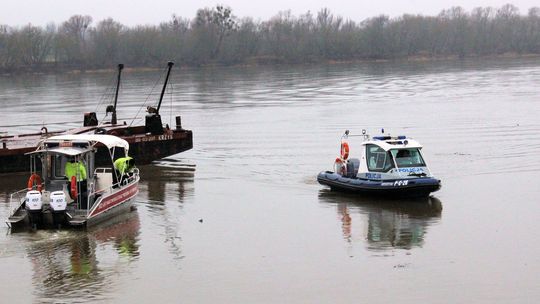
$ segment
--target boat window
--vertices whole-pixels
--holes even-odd
[[[54,170],[54,179],[61,179],[65,178],[64,167],[65,164],[64,157],[60,155],[55,155],[54,154],[52,163]]]
[[[366,145],[367,153],[368,167],[369,171],[382,172],[386,172],[395,167],[390,153],[388,152],[378,146],[374,145]]]
[[[422,157],[418,148],[408,148],[406,149],[392,149],[391,152],[395,160],[398,167],[422,167],[426,165]]]

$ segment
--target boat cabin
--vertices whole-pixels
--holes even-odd
[[[47,194],[55,191],[61,191],[67,194],[68,201],[78,200],[79,205],[79,209],[86,209],[91,207],[96,195],[89,195],[87,204],[83,204],[86,194],[91,194],[100,193],[114,186],[114,181],[120,181],[112,165],[104,167],[95,168],[95,142],[91,140],[94,137],[99,137],[100,141],[105,141],[104,144],[112,144],[112,157],[114,160],[116,154],[126,155],[128,146],[118,138],[110,136],[97,135],[99,136],[59,136],[53,137],[43,142],[39,149],[31,153],[32,158],[38,156],[41,163],[41,176],[43,179],[43,194]],[[78,191],[72,191],[72,177],[74,177],[76,186]],[[68,177],[70,169],[65,167],[75,167],[73,176]],[[126,149],[117,149],[117,142],[126,147]],[[89,189],[93,193],[87,193]],[[35,169],[32,174],[37,173]],[[75,193],[77,197],[73,197]]]
[[[431,175],[421,152],[422,145],[415,140],[404,136],[399,136],[395,137],[389,136],[375,136],[372,138],[366,137],[366,140],[362,142],[361,147],[360,159],[352,158],[348,159],[347,164],[347,176],[354,177],[372,179],[393,179],[401,177],[422,177]]]
[[[77,141],[67,142],[55,140],[51,140],[43,143],[43,149],[34,152],[42,164],[40,174],[44,181],[43,186],[44,190],[42,192],[43,196],[56,191],[62,191],[65,195],[69,203],[76,199],[71,197],[70,192],[70,180],[66,175],[66,167],[73,163],[80,167],[76,171],[76,179],[80,184],[80,188],[88,189],[88,184],[93,182],[92,172],[94,163],[93,158],[92,147],[88,141]],[[31,174],[39,174],[37,170]]]

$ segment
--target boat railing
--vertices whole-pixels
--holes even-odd
[[[14,215],[24,202],[23,198],[24,198],[28,190],[29,189],[25,188],[18,191],[11,194],[10,193],[9,215],[10,217]]]
[[[95,189],[89,193],[89,197],[95,197],[107,193],[111,193],[115,191],[115,189],[119,189],[123,185],[127,185],[137,180],[139,176],[139,168],[133,168],[129,175],[125,178],[114,184],[110,184],[110,186],[100,189]],[[96,168],[93,174],[100,173],[107,173],[110,171],[113,175],[114,173],[111,168]],[[87,208],[87,217],[90,212],[92,208]]]
[[[139,175],[139,169],[137,168],[133,168],[131,174],[128,178],[128,181],[131,182],[135,180]]]
[[[129,184],[136,180],[139,175],[139,169],[137,168],[133,168],[131,172],[123,178],[120,178],[120,181],[114,185],[119,187],[123,185],[125,185],[124,186]]]
[[[102,189],[97,189],[90,194],[109,192],[114,188],[116,188],[122,185],[128,184],[134,180],[135,176],[139,176],[139,169],[137,168],[133,168],[131,172],[124,178],[120,177],[118,182],[113,184],[112,182],[106,187],[100,188]],[[96,168],[94,171],[94,176],[98,178],[100,174],[105,174],[110,173],[112,178],[112,176],[116,173],[112,168]]]

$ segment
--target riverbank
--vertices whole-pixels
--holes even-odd
[[[260,66],[264,67],[271,66],[286,66],[321,65],[344,64],[355,64],[386,63],[391,62],[395,63],[416,62],[460,61],[467,60],[519,59],[540,58],[540,54],[529,53],[525,54],[511,53],[498,54],[478,56],[467,56],[461,57],[457,55],[434,56],[426,55],[419,55],[396,58],[376,59],[369,59],[363,58],[338,60],[334,59],[318,60],[308,60],[303,62],[293,61],[288,61],[281,58],[266,56],[253,57],[246,60],[245,62],[232,64],[224,64],[217,62],[211,62],[204,64],[193,65],[182,63],[176,65],[175,69],[199,69],[221,67],[253,67]],[[86,73],[91,74],[110,73],[115,71],[117,67],[103,68],[86,68],[54,64],[49,65],[42,65],[38,67],[26,67],[4,71],[0,71],[0,75],[7,77],[14,75],[32,75],[55,74],[77,74]],[[125,67],[123,72],[132,72],[159,71],[165,67],[165,62],[162,67],[139,66]]]

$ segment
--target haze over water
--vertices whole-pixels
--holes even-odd
[[[540,135],[540,64],[537,59],[423,62],[415,63],[340,64],[324,66],[224,68],[196,70],[173,70],[173,94],[165,97],[161,111],[164,122],[174,125],[174,115],[182,115],[183,126],[194,131],[194,148],[160,164],[141,167],[140,193],[135,201],[137,211],[91,231],[42,231],[11,234],[7,227],[0,228],[0,274],[2,302],[88,302],[281,303],[416,303],[420,301],[431,303],[535,303],[540,296],[538,277],[540,270],[540,209],[539,205]],[[424,145],[423,153],[433,173],[442,180],[443,188],[429,199],[418,201],[385,201],[335,193],[316,183],[317,172],[330,169],[339,152],[339,139],[343,132],[378,134],[383,127],[388,134],[412,136]],[[116,77],[113,73],[0,77],[0,132],[19,133],[38,131],[44,122],[50,130],[80,126],[83,112],[93,111]],[[118,106],[120,122],[136,115],[162,73],[154,72],[125,72]],[[28,174],[0,176],[0,219],[8,216],[9,194],[26,186]],[[359,139],[351,138],[351,157],[358,153]],[[159,83],[146,105],[156,105]],[[96,109],[101,120],[109,100]]]

